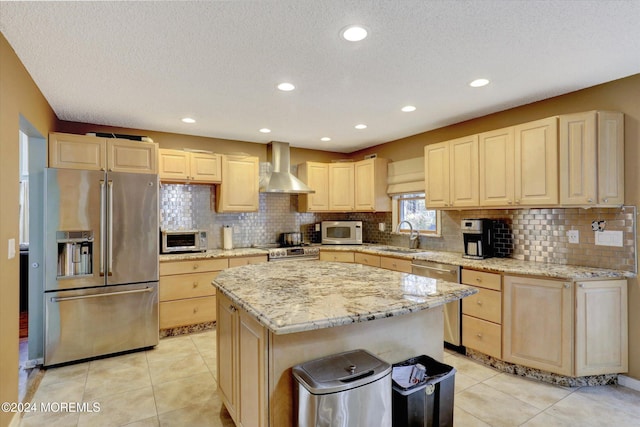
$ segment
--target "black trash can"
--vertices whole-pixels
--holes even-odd
[[[405,389],[393,380],[392,387],[392,426],[397,427],[453,427],[453,421],[455,374],[456,370],[451,366],[441,363],[426,355],[421,355],[393,365],[393,367],[408,366],[420,364],[426,368],[425,378],[420,382]]]

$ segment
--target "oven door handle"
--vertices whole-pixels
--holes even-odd
[[[75,296],[69,297],[53,297],[49,300],[52,302],[59,302],[84,299],[101,297],[112,296],[116,296],[129,294],[144,293],[152,292],[154,288],[148,287],[147,288],[135,290],[121,291],[116,292],[95,294]]]

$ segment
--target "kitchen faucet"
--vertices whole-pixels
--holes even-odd
[[[414,230],[412,225],[408,220],[404,220],[397,224],[396,233],[400,233],[401,226],[404,222],[408,225],[410,230],[409,235],[409,248],[411,249],[416,247],[417,245],[417,240],[419,236],[419,232],[416,230]]]

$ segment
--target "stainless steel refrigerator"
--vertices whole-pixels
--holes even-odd
[[[44,366],[52,365],[157,345],[158,341],[158,175],[49,168],[45,170],[45,333]]]

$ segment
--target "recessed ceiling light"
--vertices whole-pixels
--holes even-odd
[[[261,128],[259,131],[262,133],[270,133],[271,131],[270,129],[266,128]]]
[[[185,123],[192,124],[196,122],[196,120],[192,118],[188,117],[184,117],[186,118],[182,118],[181,121]]]
[[[331,138],[327,137],[323,137],[322,136],[321,141],[326,142],[331,141]]]
[[[364,27],[356,25],[351,25],[346,27],[341,30],[341,35],[345,40],[355,42],[360,41],[367,37],[368,33]]]
[[[295,87],[293,84],[286,82],[284,82],[277,85],[278,89],[282,91],[291,91],[295,89]]]
[[[481,87],[486,85],[489,84],[489,80],[487,79],[482,78],[474,80],[468,84],[472,87]]]
[[[355,128],[360,130],[368,128],[367,127],[367,125],[363,124],[359,124],[355,126]]]
[[[401,111],[406,112],[412,112],[416,110],[416,107],[411,105],[408,105],[401,108]]]

